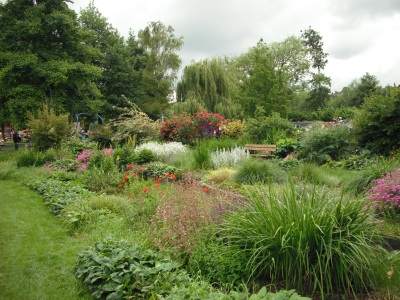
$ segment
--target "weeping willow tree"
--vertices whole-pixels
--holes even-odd
[[[181,81],[177,85],[177,97],[178,101],[173,108],[174,112],[184,112],[193,113],[193,111],[205,110],[218,113],[222,115],[226,118],[236,118],[240,117],[240,107],[234,100],[237,93],[237,78],[231,70],[229,60],[225,58],[213,58],[197,62],[185,67]]]

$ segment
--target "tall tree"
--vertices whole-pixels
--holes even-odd
[[[311,72],[311,77],[310,84],[311,88],[309,96],[307,100],[309,109],[315,110],[319,108],[325,107],[326,102],[329,98],[330,94],[330,86],[331,82],[330,78],[322,73],[328,61],[327,56],[329,55],[323,51],[323,47],[322,36],[317,32],[310,27],[306,30],[302,31],[301,36],[303,42],[307,49],[310,59],[312,68],[315,70]]]
[[[237,103],[233,100],[237,93],[237,77],[232,72],[229,60],[224,58],[218,58],[217,57],[193,63],[184,69],[181,81],[177,85],[177,92],[178,102],[174,105],[174,109],[178,106],[183,106],[189,108],[191,113],[192,108],[201,107],[211,112],[216,112],[222,115],[226,118],[236,118],[240,116],[240,108]],[[195,101],[199,105],[194,105]]]
[[[72,113],[84,108],[88,110],[97,105],[100,94],[94,82],[101,74],[101,70],[91,64],[94,54],[88,46],[82,43],[81,34],[77,21],[77,17],[74,11],[68,8],[65,0],[37,0],[37,5],[30,1],[9,0],[4,4],[0,4],[0,61],[0,109],[8,111],[16,124],[23,127],[27,120],[27,112],[36,111],[42,107],[43,102],[50,102],[58,111]]]
[[[79,20],[85,39],[85,43],[91,46],[99,54],[92,63],[101,68],[102,72],[102,77],[97,80],[97,84],[105,100],[101,108],[101,114],[105,116],[109,119],[118,116],[122,107],[129,107],[132,103],[137,102],[141,94],[141,82],[142,72],[145,66],[146,57],[143,50],[138,46],[138,42],[131,32],[126,41],[98,10],[92,1],[87,7],[80,12]]]
[[[287,84],[287,77],[285,72],[277,72],[273,54],[267,44],[261,39],[256,46],[252,48],[246,53],[237,58],[236,62],[239,79],[241,83],[241,95],[240,99],[245,115],[253,117],[255,114],[257,106],[262,106],[267,116],[274,112],[278,112],[285,117],[287,109],[286,104],[289,97],[290,97],[291,91]]]
[[[300,91],[304,90],[306,77],[310,67],[310,62],[307,56],[307,49],[301,39],[295,36],[291,36],[280,42],[272,43],[269,47],[273,58],[274,68],[286,81],[287,85],[292,89],[296,91]]]
[[[183,45],[183,37],[176,38],[174,34],[174,29],[170,26],[166,26],[160,22],[151,22],[145,29],[139,30],[138,35],[139,46],[143,47],[148,57],[147,63],[143,74],[142,83],[146,97],[138,105],[153,118],[159,118],[163,110],[168,107],[168,96],[173,93],[174,84],[179,68],[181,64],[181,60],[176,52],[180,50]]]
[[[330,105],[334,107],[347,106],[355,107],[359,108],[364,102],[366,98],[376,92],[381,90],[378,79],[373,75],[367,73],[360,78],[355,80],[354,80],[347,86],[343,88],[341,92],[336,94],[331,98]]]

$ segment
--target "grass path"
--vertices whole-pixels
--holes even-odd
[[[59,220],[50,213],[39,195],[19,183],[11,181],[0,181],[0,300],[6,300],[23,299],[27,300],[64,299],[90,299],[80,283],[74,276],[74,268],[77,256],[84,246],[77,240],[69,236]]]

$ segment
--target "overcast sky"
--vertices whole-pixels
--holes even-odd
[[[225,56],[232,57],[246,52],[262,38],[267,43],[279,42],[292,35],[299,37],[302,31],[310,26],[322,36],[325,52],[329,54],[325,74],[332,78],[332,92],[339,91],[353,81],[368,73],[376,76],[382,86],[400,84],[400,0],[245,0],[95,0],[94,4],[120,34],[126,36],[131,28],[136,35],[138,31],[145,28],[151,21],[160,21],[165,25],[174,27],[176,37],[183,37],[184,45],[179,54],[183,61],[182,68],[193,60],[197,61],[216,56]],[[78,12],[89,4],[90,0],[73,0],[74,4],[68,5]]]

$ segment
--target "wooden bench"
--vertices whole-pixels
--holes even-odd
[[[277,150],[277,146],[276,145],[258,144],[246,144],[244,148],[245,148],[245,150],[249,151],[250,156],[255,157],[265,158],[269,158],[272,157],[272,152],[276,151]]]

